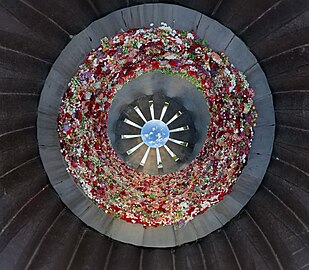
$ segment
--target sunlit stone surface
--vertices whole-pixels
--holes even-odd
[[[167,125],[163,122],[159,120],[152,120],[145,123],[145,124],[142,129],[141,133],[143,142],[148,146],[152,148],[157,148],[162,146],[165,145],[169,138],[169,130]]]

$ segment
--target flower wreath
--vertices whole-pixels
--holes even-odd
[[[68,171],[87,196],[99,207],[107,213],[132,223],[140,223],[146,226],[156,226],[177,224],[182,226],[221,200],[230,191],[246,162],[253,136],[253,127],[257,115],[253,103],[254,91],[250,88],[245,76],[234,67],[223,53],[216,53],[206,46],[206,41],[199,39],[195,33],[172,29],[163,22],[160,27],[134,29],[120,33],[111,38],[104,37],[99,47],[88,54],[85,61],[71,80],[63,97],[58,117],[58,131],[62,153],[68,165]],[[188,166],[179,171],[164,175],[150,175],[138,172],[126,165],[116,154],[107,135],[107,125],[108,111],[114,97],[124,84],[143,74],[153,71],[160,72],[182,77],[194,84],[203,94],[208,104],[211,117],[206,141],[199,154]]]

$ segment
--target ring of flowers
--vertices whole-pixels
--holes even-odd
[[[108,213],[132,223],[140,223],[146,226],[156,226],[177,224],[181,226],[221,200],[229,193],[246,162],[253,137],[253,128],[257,116],[253,102],[254,91],[250,88],[245,76],[234,67],[223,53],[216,53],[206,46],[206,41],[199,39],[195,33],[172,29],[163,23],[160,28],[134,29],[116,35],[112,38],[103,38],[100,46],[88,54],[85,61],[71,80],[63,97],[58,117],[58,131],[62,153],[68,165],[68,170],[85,194],[99,207]],[[106,125],[109,108],[116,93],[126,83],[148,72],[154,71],[179,76],[192,82],[203,94],[208,104],[211,117],[206,141],[200,153],[192,163],[182,170],[162,176],[153,176],[137,172],[126,165],[116,154],[108,138]]]

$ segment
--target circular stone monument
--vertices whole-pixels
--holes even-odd
[[[270,92],[265,76],[255,58],[243,42],[228,29],[214,20],[198,12],[178,6],[165,4],[146,4],[119,10],[93,23],[86,29],[74,37],[58,58],[50,72],[41,95],[38,119],[38,138],[43,164],[53,186],[65,204],[83,221],[100,232],[119,241],[147,247],[172,247],[196,240],[220,228],[235,216],[254,194],[264,175],[269,161],[274,135],[274,114]],[[99,46],[102,37],[107,36],[103,43],[118,33],[134,28],[144,29],[153,22],[157,28],[162,21],[176,29],[180,29],[182,34],[181,38],[194,39],[194,34],[187,32],[193,30],[199,38],[206,38],[209,46],[216,51],[223,51],[237,68],[246,75],[251,86],[256,92],[254,100],[259,116],[255,130],[255,135],[247,162],[231,191],[226,190],[224,195],[203,208],[205,211],[194,217],[197,204],[192,207],[184,201],[174,205],[183,207],[186,220],[176,217],[177,223],[165,215],[168,220],[165,226],[154,227],[151,225],[164,224],[162,220],[151,219],[147,229],[139,221],[134,225],[136,216],[125,216],[116,208],[101,208],[96,192],[101,190],[93,178],[92,185],[82,185],[88,178],[80,178],[79,187],[76,183],[76,175],[73,170],[74,166],[86,173],[97,165],[90,161],[100,147],[95,144],[95,140],[70,144],[76,148],[81,144],[89,152],[86,160],[73,160],[66,154],[64,159],[59,151],[63,150],[63,141],[59,141],[56,126],[61,101],[70,100],[70,95],[63,96],[70,81],[77,90],[81,81],[89,80],[87,72],[76,80],[71,80],[80,64],[84,62],[88,53]],[[108,128],[108,137],[114,149],[123,147],[124,142],[136,139],[123,136],[136,134],[123,133],[123,131],[140,132],[145,122],[137,123],[127,117],[136,106],[135,101],[140,105],[149,103],[157,93],[162,92],[168,99],[169,104],[181,105],[192,119],[188,130],[195,130],[197,134],[193,143],[188,142],[188,148],[192,148],[191,159],[195,158],[204,144],[208,129],[219,125],[213,118],[210,126],[208,107],[202,112],[205,101],[204,97],[194,100],[191,90],[182,92],[178,87],[169,87],[169,79],[162,85],[159,80],[152,80],[150,72],[133,80],[116,93],[112,106],[105,104],[109,111],[107,126],[94,125],[92,132],[100,132],[99,127]],[[96,97],[87,94],[82,96],[83,102],[82,106],[87,105],[87,110],[83,111],[90,121],[95,120],[91,114],[95,108]],[[70,136],[74,121],[86,119],[78,110],[68,116],[73,116],[73,122],[61,122],[61,131]],[[222,54],[210,53],[212,64],[209,71],[212,78],[220,78],[216,65],[222,65]],[[114,164],[117,171],[100,172],[105,177],[108,173],[110,181],[117,181],[126,174],[121,169],[127,165],[123,163],[121,167]],[[176,70],[179,64],[171,54],[165,54],[167,62],[162,65],[155,61],[151,64],[153,69],[164,68],[168,64]],[[190,188],[190,194],[195,196],[200,193],[200,186],[192,185],[186,182],[185,188]],[[217,109],[221,109],[220,99],[228,98],[223,94],[214,107],[212,102],[209,109],[214,117]],[[110,186],[109,199],[117,199],[118,190],[113,188],[115,183]],[[187,68],[188,75],[198,79],[200,70]],[[100,154],[100,159],[113,165],[108,159],[113,150]],[[180,128],[170,126],[162,119],[168,126],[170,133],[166,146],[170,143],[170,139],[181,140],[173,137],[172,129]],[[237,117],[232,118],[227,114],[224,122],[239,124]],[[210,161],[213,166],[223,153],[217,152]],[[95,74],[111,70],[103,65],[96,69]],[[122,196],[126,196],[126,191],[130,186],[123,186],[124,182],[120,182]],[[132,94],[122,98],[128,86],[133,88]],[[126,75],[136,71],[128,64],[125,68]],[[160,120],[160,116],[151,117],[151,112],[147,115],[146,122],[155,119]],[[197,159],[199,168],[208,168],[202,160]],[[185,80],[164,73],[164,77],[171,76],[182,84]],[[130,126],[126,119],[131,120],[141,128]],[[189,163],[184,163],[172,175],[176,174]],[[213,102],[219,96],[206,94]],[[159,204],[157,209],[163,214],[165,210]],[[195,180],[203,180],[207,184],[209,179],[191,178]],[[82,167],[76,162],[84,162],[87,167]],[[238,140],[239,133],[235,133],[233,139]],[[140,84],[143,79],[150,80],[145,84]],[[166,191],[171,192],[176,187],[170,187]],[[250,106],[246,105],[242,110],[247,111]],[[184,198],[187,193],[182,193],[179,198]],[[126,209],[130,211],[136,206],[130,206]],[[140,20],[131,20],[141,15]],[[136,48],[141,48],[139,44],[132,45]],[[149,199],[154,199],[153,194],[149,194]],[[81,121],[83,125],[88,125],[87,121]],[[195,167],[188,167],[187,173]],[[210,139],[215,133],[209,132]],[[116,51],[118,55],[123,55],[121,51]],[[234,87],[233,83],[224,87]],[[102,119],[106,119],[106,115],[101,115]],[[159,179],[157,175],[150,179]],[[140,136],[140,141],[147,147]],[[148,201],[141,201],[147,206]],[[191,59],[190,65],[196,62]],[[169,28],[163,24],[164,30]],[[173,180],[166,183],[174,184]],[[86,61],[93,61],[87,57]],[[216,141],[222,145],[223,141]],[[228,139],[228,135],[222,138]],[[127,153],[128,149],[121,154]],[[165,200],[160,197],[159,201]],[[204,117],[199,117],[199,113]],[[159,148],[149,148],[155,150]]]

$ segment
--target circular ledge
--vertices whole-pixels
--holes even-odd
[[[85,223],[105,235],[119,241],[139,246],[164,248],[176,246],[199,239],[220,228],[230,220],[235,217],[255,193],[263,178],[269,162],[273,144],[275,128],[275,121],[272,97],[265,75],[254,56],[247,47],[233,32],[216,21],[196,11],[179,6],[168,4],[143,4],[114,12],[92,23],[84,30],[74,37],[64,49],[54,64],[47,78],[41,94],[38,111],[37,130],[40,155],[45,169],[52,184],[67,207]],[[70,80],[90,50],[99,46],[100,39],[105,36],[112,36],[120,31],[147,26],[151,23],[158,27],[161,22],[165,22],[173,28],[194,31],[202,38],[206,38],[210,47],[216,51],[222,51],[230,58],[230,62],[246,75],[251,87],[257,92],[254,101],[259,115],[255,129],[255,134],[249,156],[248,162],[230,194],[225,196],[224,199],[190,222],[182,229],[177,226],[151,227],[145,229],[142,225],[129,223],[106,214],[87,198],[66,170],[66,164],[60,152],[57,130],[57,116],[62,97]]]

